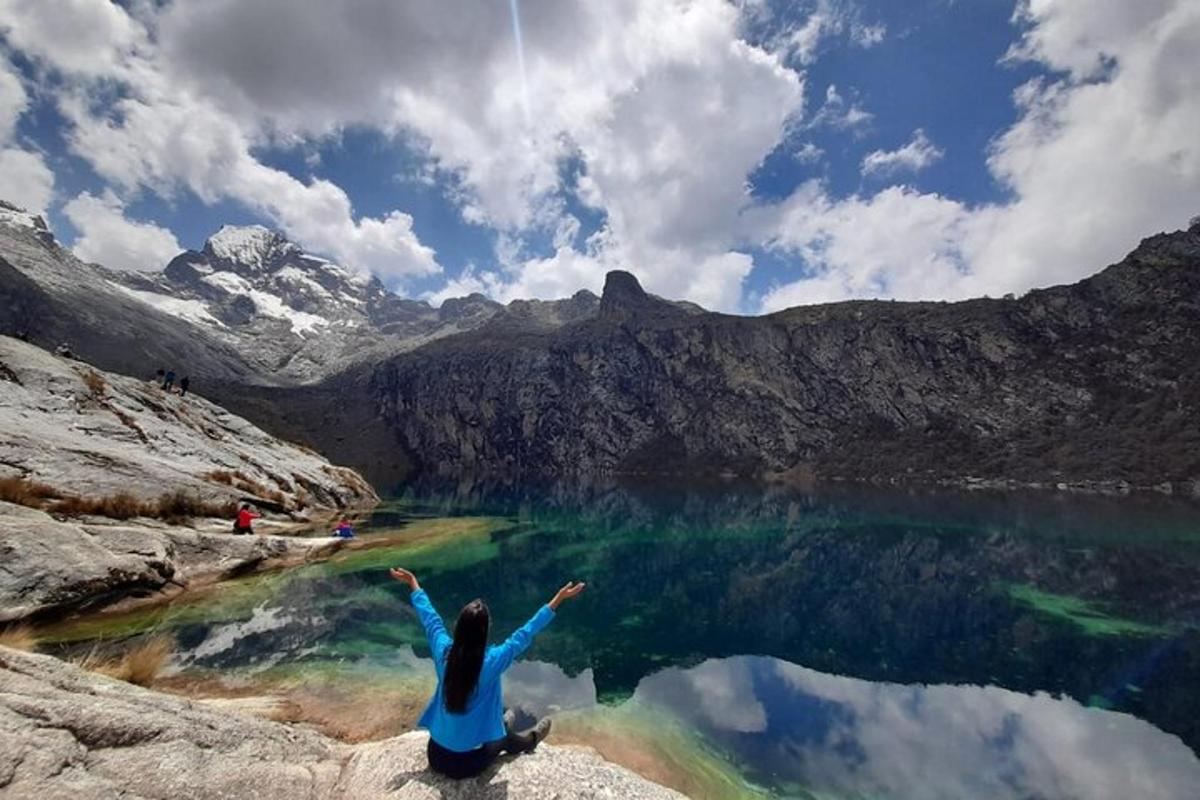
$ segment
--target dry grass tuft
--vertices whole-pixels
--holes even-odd
[[[52,509],[55,513],[71,516],[91,515],[108,517],[114,519],[125,520],[141,516],[153,516],[146,504],[128,492],[120,492],[110,496],[98,498],[85,498],[76,496],[64,498],[55,503]]]
[[[215,470],[201,475],[201,478],[213,482],[225,485],[233,486],[237,474],[228,470]]]
[[[255,480],[241,471],[215,470],[202,474],[201,478],[217,483],[230,486],[241,491],[282,504],[285,496],[277,490],[269,490],[261,483]]]
[[[155,505],[155,516],[171,521],[188,519],[202,514],[201,501],[197,498],[184,490],[180,489],[165,494],[160,497]]]
[[[164,494],[156,500],[142,501],[129,493],[123,492],[101,498],[67,497],[57,501],[51,509],[54,513],[70,516],[94,515],[123,520],[139,517],[157,518],[176,524],[198,517],[213,517],[228,518],[236,515],[237,505],[232,501],[213,502],[204,500],[181,489]]]
[[[149,443],[149,437],[137,422],[135,418],[114,405],[110,404],[106,405],[123,425],[134,432],[143,443]]]
[[[197,517],[231,517],[237,514],[237,504],[233,501],[214,502],[203,500],[181,489],[162,495],[153,506],[153,515],[172,523]]]
[[[117,657],[106,657],[95,648],[82,658],[71,661],[81,668],[141,686],[150,686],[169,661],[175,649],[175,643],[172,637],[164,634],[145,639],[134,645]]]
[[[0,646],[6,647],[27,652],[33,652],[37,646],[37,639],[30,626],[22,624],[14,624],[0,630]]]
[[[92,370],[86,370],[82,377],[83,381],[92,395],[98,399],[103,397],[107,388],[106,380],[98,373]]]
[[[285,509],[292,505],[286,493],[278,489],[270,489],[239,470],[235,471],[225,470],[215,470],[202,474],[201,478],[216,483],[229,486],[254,496],[274,503]],[[282,483],[287,480],[272,476],[276,483]],[[304,507],[302,502],[295,507]]]
[[[21,477],[0,478],[0,500],[35,508],[41,508],[46,500],[61,497],[60,493],[51,486]]]

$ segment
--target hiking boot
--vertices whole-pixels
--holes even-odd
[[[532,732],[533,738],[533,743],[530,751],[536,748],[538,744],[548,736],[551,728],[551,720],[548,718],[543,718],[537,723]]]

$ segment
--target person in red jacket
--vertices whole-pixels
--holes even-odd
[[[253,533],[252,520],[262,517],[261,515],[252,511],[249,503],[243,503],[240,509],[237,513],[237,518],[234,527],[234,534],[249,534]]]

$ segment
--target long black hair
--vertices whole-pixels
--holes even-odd
[[[458,617],[455,627],[452,646],[448,652],[444,674],[443,697],[446,708],[452,713],[464,713],[469,699],[477,685],[485,654],[490,626],[490,615],[486,604],[479,598],[464,606]]]

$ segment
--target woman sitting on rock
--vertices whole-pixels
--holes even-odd
[[[548,625],[561,601],[577,597],[585,587],[584,583],[569,582],[523,626],[499,646],[487,646],[491,618],[487,607],[479,598],[470,602],[460,612],[451,639],[442,620],[413,573],[401,568],[394,568],[389,572],[395,580],[408,584],[412,591],[411,601],[425,630],[439,681],[432,699],[420,718],[419,726],[430,730],[427,752],[431,769],[451,778],[464,779],[480,774],[503,752],[517,754],[531,752],[550,730],[550,719],[542,719],[534,729],[521,733],[513,732],[515,717],[502,709],[501,675],[530,645],[535,635]]]

